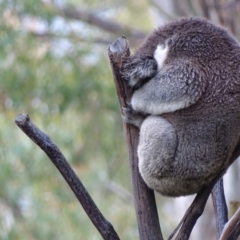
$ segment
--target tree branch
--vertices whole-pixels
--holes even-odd
[[[240,235],[240,208],[238,208],[238,210],[236,212],[229,221],[224,228],[221,237],[218,239],[221,240],[237,240]]]
[[[172,239],[179,229],[179,232],[176,238],[176,240],[185,240],[189,239],[190,235],[195,224],[198,219],[202,214],[204,210],[207,200],[210,194],[215,183],[215,181],[209,185],[202,188],[197,194],[195,198],[190,206],[187,210],[182,219],[176,228],[173,232],[169,237],[168,240]]]
[[[228,210],[225,198],[224,191],[223,182],[223,178],[216,183],[212,191],[212,197],[215,213],[217,232],[218,238],[219,238],[222,232],[224,227],[228,220]]]
[[[208,198],[213,188],[216,183],[223,175],[225,171],[221,172],[220,172],[218,177],[212,181],[209,185],[204,187],[200,190],[192,203],[186,212],[184,216],[176,228],[170,236],[169,239],[172,239],[173,237],[179,229],[181,226],[181,228],[176,238],[178,240],[185,240],[189,239],[189,237],[194,226],[196,222],[201,215],[205,207]],[[240,153],[240,139],[229,161],[229,166],[239,157]],[[235,229],[234,229],[234,234],[238,234],[240,233],[240,229]],[[223,240],[229,240],[227,239],[235,240],[235,237],[234,239],[228,238],[224,239],[220,239]],[[237,226],[235,228],[237,228],[238,224],[238,221],[235,226]]]
[[[97,207],[87,191],[81,182],[76,174],[70,166],[61,152],[58,148],[45,133],[44,133],[31,122],[29,116],[24,114],[19,114],[15,120],[15,122],[19,128],[45,152],[62,175],[74,193],[84,209],[88,216],[100,233],[105,240],[120,240],[112,225],[106,220]]]
[[[131,168],[133,188],[135,204],[135,208],[137,216],[138,226],[140,238],[142,240],[163,240],[161,231],[159,221],[155,199],[153,190],[149,189],[144,182],[141,177],[139,173],[138,166],[138,160],[137,151],[139,130],[132,125],[124,124],[126,134],[127,142],[129,153],[129,159]],[[130,55],[129,46],[127,40],[123,37],[119,38],[109,46],[108,51],[109,56],[113,72],[114,80],[120,105],[120,107],[124,107],[130,100],[132,94],[128,87],[126,83],[122,78],[120,72],[122,60]]]

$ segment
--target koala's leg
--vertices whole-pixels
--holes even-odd
[[[174,177],[174,162],[175,154],[177,146],[177,135],[175,130],[171,124],[165,119],[158,116],[148,116],[143,122],[140,129],[140,136],[138,149],[139,165],[139,170],[143,178],[148,186],[153,189],[159,192],[164,194],[165,190],[168,186],[165,180],[163,182],[162,179],[170,177]]]

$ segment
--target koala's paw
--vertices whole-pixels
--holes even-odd
[[[133,109],[130,104],[129,106],[128,104],[128,107],[122,107],[122,115],[123,121],[129,124],[131,124],[135,126],[140,128],[141,125],[144,119],[144,116],[134,110]]]
[[[150,57],[142,58],[132,58],[130,57],[123,62],[123,65],[121,71],[122,77],[128,81],[130,86],[134,87],[135,86],[140,84],[138,83],[142,80],[151,78],[156,75],[157,71],[157,64],[156,60]]]

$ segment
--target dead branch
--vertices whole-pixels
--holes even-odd
[[[100,233],[105,240],[119,240],[119,238],[113,227],[104,217],[92,199],[80,180],[76,174],[70,166],[61,152],[56,145],[52,142],[50,138],[37,127],[32,123],[28,115],[24,114],[19,114],[15,120],[15,122],[20,129],[34,142],[44,151],[62,175],[74,193],[84,209],[88,216]]]
[[[208,198],[214,186],[218,180],[219,179],[223,176],[224,172],[220,172],[218,177],[212,181],[209,185],[204,187],[200,190],[192,203],[186,212],[183,218],[168,239],[172,239],[178,230],[180,228],[179,232],[176,238],[178,240],[185,240],[189,239],[189,237],[194,226],[198,218],[201,216],[206,204]],[[240,153],[240,141],[239,141],[234,151],[230,160],[229,161],[229,165],[230,165],[239,157]],[[240,234],[240,229],[238,230],[239,229],[234,229],[234,234]],[[223,240],[227,240],[227,237],[226,239]],[[236,227],[237,228],[238,224]]]
[[[240,235],[240,209],[239,207],[237,211],[227,223],[224,228],[220,238],[219,240],[237,240]],[[239,157],[240,153],[240,141],[239,141],[231,158],[230,161],[231,164]]]
[[[154,195],[154,191],[148,188],[142,179],[139,173],[138,166],[138,158],[137,154],[138,138],[139,132],[137,128],[132,125],[124,124],[126,134],[127,142],[129,153],[129,158],[132,175],[133,193],[134,191],[135,208],[137,216],[138,226],[140,238],[142,240],[163,240],[161,231],[159,221],[155,199]],[[127,40],[123,37],[119,38],[109,46],[108,51],[109,56],[113,72],[114,80],[120,105],[120,107],[124,107],[130,100],[132,94],[127,86],[126,82],[121,76],[120,72],[122,60],[130,55],[129,46]]]
[[[219,238],[222,232],[224,227],[228,220],[228,210],[225,197],[223,183],[223,178],[217,182],[214,187],[212,191],[212,197],[215,213],[217,232],[218,238]]]
[[[190,206],[187,210],[182,219],[176,228],[173,232],[169,237],[169,240],[172,239],[179,229],[179,232],[176,238],[178,240],[185,240],[189,239],[190,235],[195,224],[198,219],[202,214],[204,210],[207,200],[209,196],[216,181],[213,181],[212,183],[207,186],[203,187],[198,193]]]
[[[229,221],[226,225],[224,229],[223,230],[221,237],[220,236],[219,240],[237,240],[240,234],[240,208],[238,208],[238,210],[236,212]]]

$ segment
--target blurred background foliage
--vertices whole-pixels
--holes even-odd
[[[107,46],[119,36],[125,35],[133,48],[140,44],[148,32],[158,25],[181,16],[203,16],[211,18],[211,8],[206,12],[199,1],[173,1],[141,0],[137,1],[107,0],[41,0],[37,1],[21,0],[0,0],[0,239],[6,240],[31,239],[45,240],[102,239],[90,221],[67,185],[44,153],[15,126],[14,120],[18,113],[28,113],[33,121],[45,132],[49,135],[62,151],[107,219],[113,224],[121,239],[138,239],[138,234],[132,195],[130,171],[128,167],[127,152],[119,108],[107,53]],[[176,222],[173,204],[169,199],[161,200],[159,210],[163,219],[162,224],[164,235],[169,234]],[[233,11],[240,10],[235,7]]]

